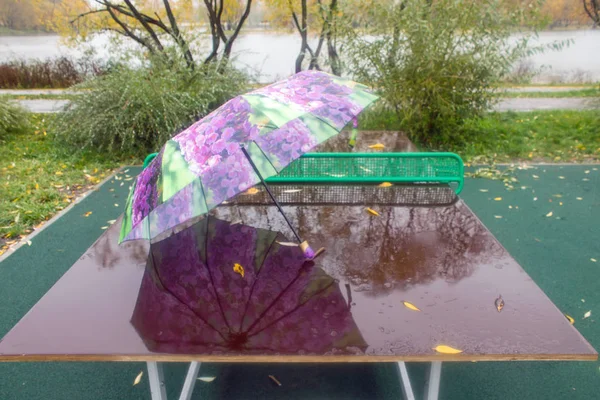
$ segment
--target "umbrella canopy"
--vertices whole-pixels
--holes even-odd
[[[322,72],[310,70],[299,73],[288,79],[235,98],[169,140],[150,164],[137,178],[128,198],[119,241],[144,238],[149,239],[191,218],[204,214],[224,201],[260,182],[264,178],[276,175],[291,162],[325,140],[335,135],[377,97],[363,85]]]
[[[158,352],[197,354],[213,354],[225,352],[290,353],[298,354],[319,353],[335,349],[341,351],[364,351],[367,346],[352,317],[350,306],[343,296],[336,281],[311,261],[307,261],[299,247],[286,245],[284,236],[280,233],[238,224],[234,225],[212,217],[206,217],[187,228],[158,242],[151,244],[151,252],[132,318],[132,323],[150,350]]]

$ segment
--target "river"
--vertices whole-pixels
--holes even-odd
[[[600,30],[575,30],[571,31],[551,31],[541,32],[535,42],[539,44],[547,44],[556,41],[573,40],[569,46],[560,51],[547,51],[541,54],[537,54],[520,63],[522,67],[539,71],[533,80],[537,83],[579,83],[585,81],[600,81]],[[235,62],[238,66],[260,72],[259,81],[269,82],[293,73],[294,63],[301,42],[297,34],[281,34],[266,32],[249,32],[240,36],[234,47]],[[65,55],[81,55],[84,50],[71,48],[62,43],[57,35],[38,35],[36,36],[0,36],[0,62],[11,58],[42,59]],[[108,57],[107,37],[99,36],[90,43],[90,47],[96,52],[97,57]]]

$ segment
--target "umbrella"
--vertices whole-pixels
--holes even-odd
[[[209,216],[162,240],[151,244],[151,252],[132,318],[132,323],[150,350],[158,352],[198,354],[217,354],[222,352],[309,354],[335,350],[341,352],[364,352],[367,346],[352,317],[349,303],[344,298],[336,281],[304,256],[299,247],[286,245],[285,238],[281,233],[228,222]]]
[[[139,238],[151,239],[163,232],[193,217],[205,214],[219,204],[261,182],[271,194],[263,179],[277,174],[290,163],[323,141],[337,134],[367,106],[377,98],[363,85],[319,71],[304,71],[282,81],[232,99],[204,118],[198,121],[168,141],[148,167],[141,172],[132,188],[126,207],[119,242]],[[275,198],[271,196],[298,240],[304,247],[308,259],[314,254],[300,238],[285,216]]]

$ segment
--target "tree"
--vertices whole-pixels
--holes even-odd
[[[582,0],[583,5],[586,13],[592,20],[595,28],[596,27],[600,26],[600,0]]]
[[[231,53],[233,44],[237,37],[244,23],[247,19],[251,8],[252,0],[245,0],[245,5],[238,19],[234,17],[236,6],[232,4],[238,0],[227,0],[228,5],[225,4],[226,0],[204,0],[207,11],[212,42],[212,51],[206,59],[205,63],[213,61],[217,58],[219,47],[222,41],[224,45],[223,58],[227,63]],[[235,26],[233,33],[229,36],[226,35],[224,25],[225,21],[232,26]],[[226,16],[227,20],[224,20],[224,12],[227,8],[230,10]]]

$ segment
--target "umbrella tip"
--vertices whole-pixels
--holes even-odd
[[[307,241],[303,241],[300,245],[301,250],[303,251],[304,255],[307,260],[313,260],[316,258],[325,251],[325,248],[320,248],[315,252],[309,245]]]

